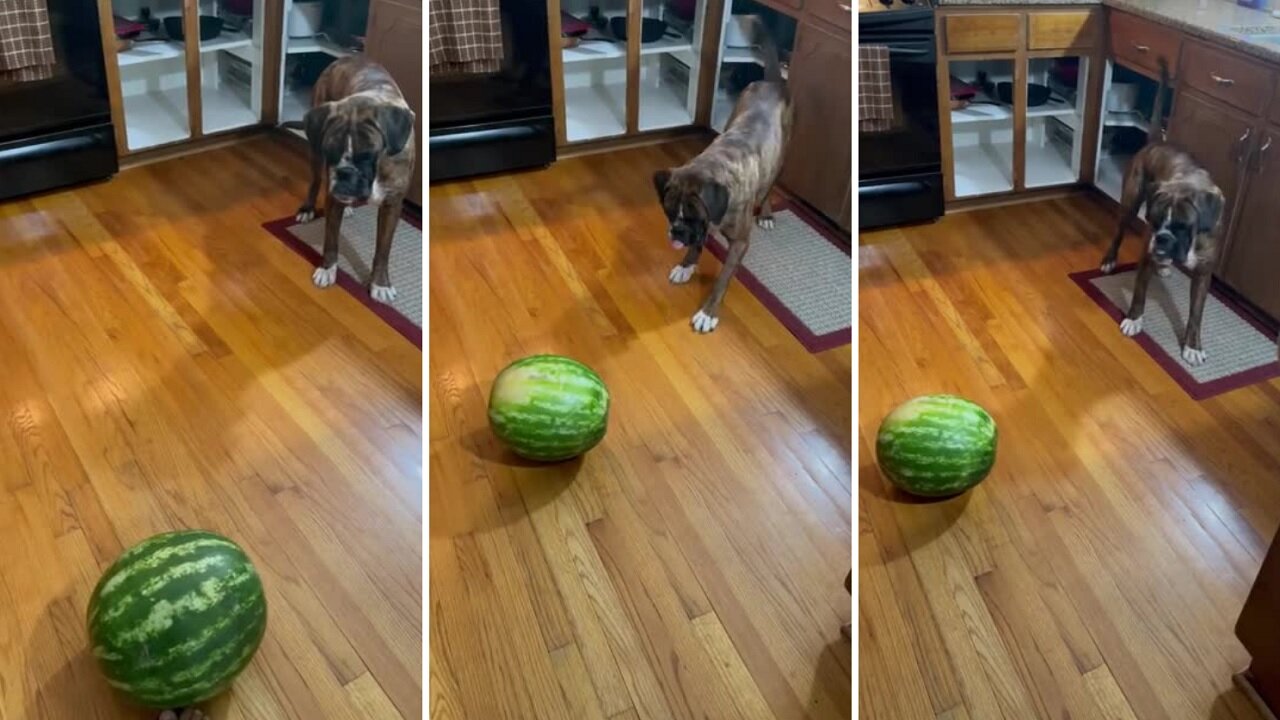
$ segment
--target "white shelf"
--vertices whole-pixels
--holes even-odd
[[[185,57],[185,44],[181,42],[167,41],[165,42],[145,42],[127,50],[118,53],[118,63],[120,67],[125,67],[147,63]],[[250,38],[240,33],[232,32],[225,32],[219,37],[209,41],[200,43],[199,50],[203,53],[227,50],[230,51],[250,46],[252,42]]]
[[[626,44],[619,42],[588,40],[576,47],[562,49],[562,61],[567,64],[572,63],[589,62],[613,59],[626,59]],[[688,40],[681,38],[664,38],[656,42],[640,45],[640,55],[677,54],[692,57],[692,45]]]
[[[1137,128],[1145,132],[1149,132],[1149,116],[1145,116],[1141,113],[1137,111],[1108,111],[1104,117],[1103,121],[1103,125],[1107,127],[1130,127]]]
[[[203,130],[205,134],[220,132],[254,125],[260,122],[252,107],[248,95],[248,88],[239,88],[226,84],[214,88],[206,87],[202,88]]]
[[[985,96],[979,95],[974,100],[983,102],[979,104],[971,104],[964,108],[951,111],[951,121],[953,125],[978,123],[1013,122],[1013,107],[1000,104],[987,104]],[[1074,107],[1063,102],[1051,101],[1043,105],[1027,109],[1027,118],[1074,116],[1075,111]]]
[[[1029,142],[1026,148],[1026,169],[1024,181],[1027,188],[1040,188],[1072,184],[1078,180],[1078,175],[1072,168],[1071,147],[1064,142],[1049,140],[1045,145]]]
[[[956,196],[962,198],[1011,191],[1013,187],[1012,143],[1003,143],[998,145],[984,144],[954,147],[953,152],[954,174],[954,184]]]
[[[1094,182],[1097,187],[1113,199],[1119,201],[1121,194],[1124,174],[1132,155],[1104,155],[1099,157],[1096,169]]]
[[[301,121],[306,112],[310,108],[312,93],[312,88],[286,89],[282,94],[282,102],[280,110],[280,118],[281,122],[294,121]]]
[[[317,37],[313,38],[287,38],[286,54],[319,53],[327,54],[335,58],[342,58],[352,55],[352,52],[325,38]]]
[[[565,88],[564,101],[566,124],[566,137],[569,142],[576,142],[616,136],[626,134],[626,120],[625,82],[613,84]]]
[[[659,85],[642,84],[640,92],[639,115],[638,122],[639,130],[644,131],[691,125],[694,119],[692,113],[686,105],[688,87],[669,83],[657,84]]]
[[[137,150],[185,140],[190,137],[186,87],[123,96],[125,121],[129,150]],[[215,87],[202,87],[203,131],[208,134],[249,126],[258,123],[258,118],[243,93],[228,84]]]
[[[180,87],[167,90],[123,96],[124,114],[128,148],[133,151],[180,141],[190,138],[186,87]]]

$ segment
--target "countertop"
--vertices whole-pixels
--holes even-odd
[[[1022,6],[1103,5],[1145,17],[1181,30],[1189,34],[1229,46],[1251,55],[1280,64],[1280,18],[1271,17],[1270,12],[1241,7],[1233,1],[1223,0],[936,0],[937,4],[944,7],[1017,5]],[[1263,40],[1258,36],[1272,36],[1273,43]]]

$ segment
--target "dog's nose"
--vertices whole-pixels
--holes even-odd
[[[339,182],[353,182],[356,178],[356,169],[349,167],[338,167],[336,170],[336,177]]]

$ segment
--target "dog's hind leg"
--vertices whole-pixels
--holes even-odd
[[[1141,162],[1141,158],[1135,158],[1134,165],[1126,174],[1124,181],[1120,202],[1121,213],[1114,237],[1102,261],[1100,269],[1105,273],[1110,274],[1115,268],[1120,247],[1127,229],[1137,217],[1144,200],[1144,187],[1145,183],[1141,169],[1137,167]]]
[[[772,187],[765,193],[759,203],[760,210],[756,218],[756,224],[761,228],[767,230],[772,230],[774,226],[774,221],[773,210],[771,201]]]
[[[1186,328],[1182,345],[1182,357],[1186,363],[1193,366],[1202,364],[1206,358],[1206,354],[1203,349],[1200,332],[1204,306],[1210,285],[1212,274],[1212,269],[1203,266],[1197,268],[1194,272],[1192,280],[1190,304]]]

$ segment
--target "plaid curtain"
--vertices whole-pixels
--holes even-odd
[[[23,82],[50,79],[57,63],[45,0],[0,0],[0,81]]]
[[[439,74],[478,73],[491,73],[501,69],[504,49],[498,0],[429,0],[429,60],[430,72]]]

